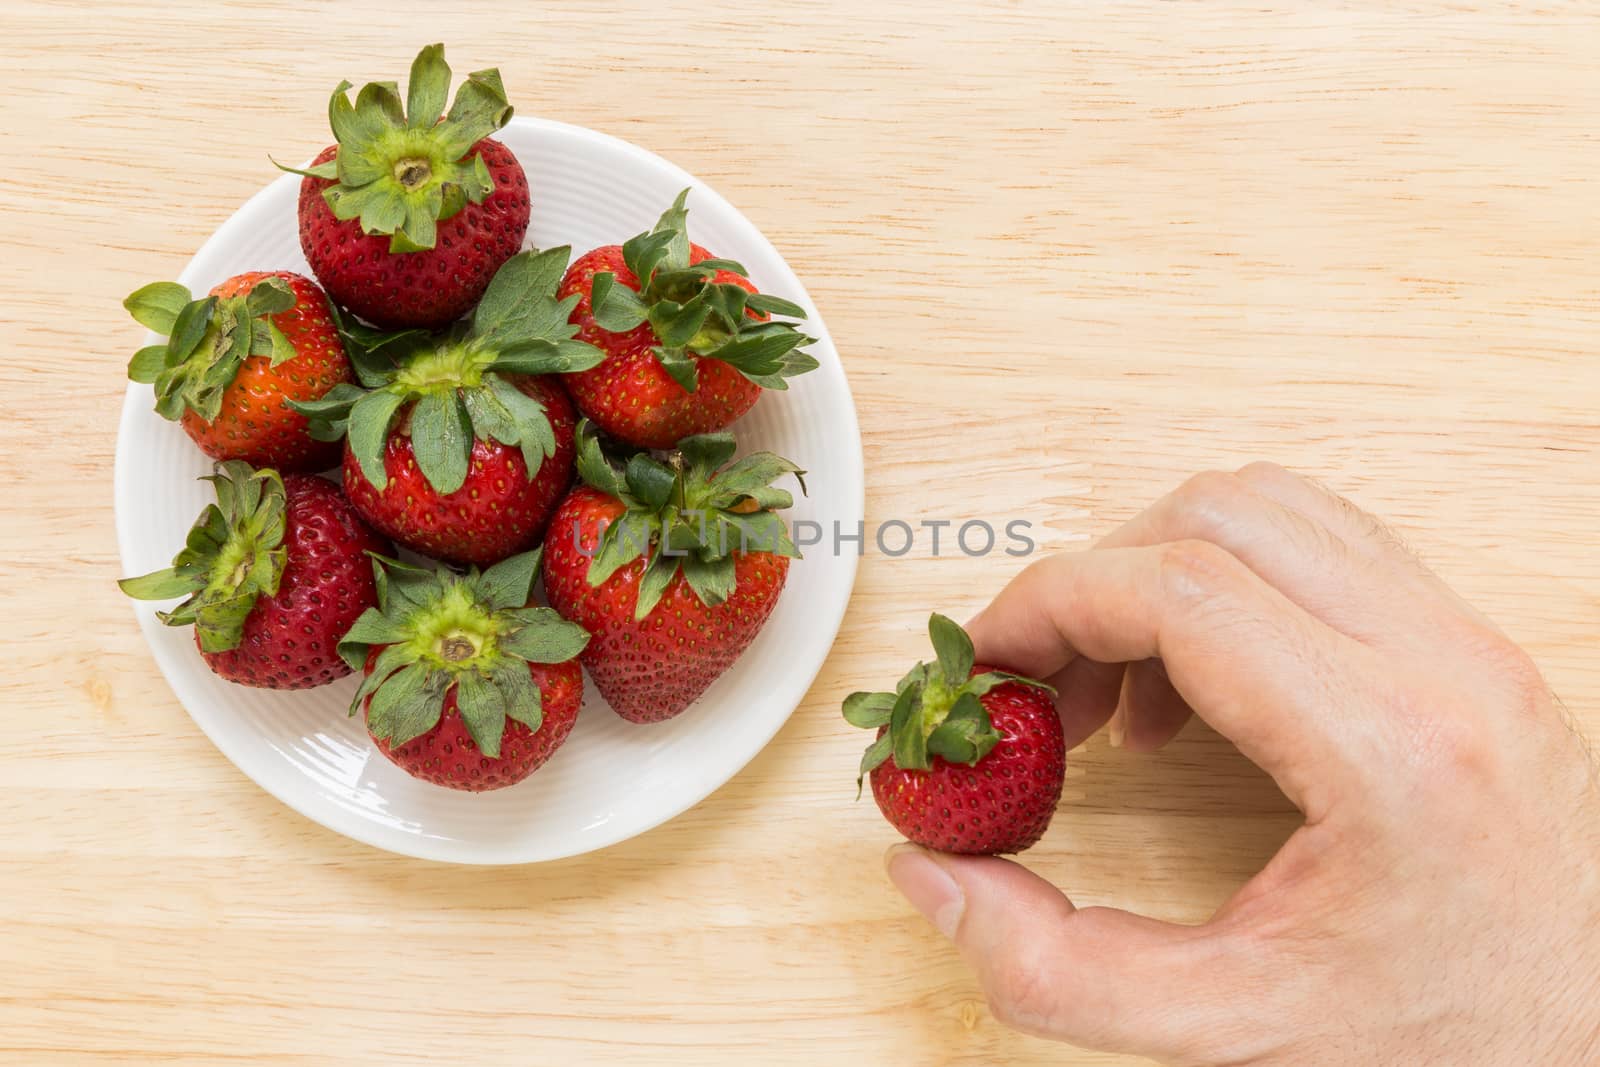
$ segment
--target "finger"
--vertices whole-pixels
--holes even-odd
[[[1240,468],[1235,476],[1258,491],[1324,525],[1369,558],[1384,559],[1411,569],[1426,571],[1418,558],[1391,527],[1345,498],[1304,476],[1271,462],[1257,461]]]
[[[1054,556],[1027,567],[972,624],[971,635],[981,660],[1035,677],[1050,677],[1080,655],[1103,662],[1129,662],[1160,657],[1175,688],[1193,710],[1236,743],[1243,753],[1268,771],[1313,819],[1338,790],[1370,780],[1375,759],[1389,739],[1383,721],[1350,712],[1361,706],[1381,707],[1374,687],[1386,685],[1390,674],[1375,652],[1312,618],[1225,550],[1209,542],[1183,541],[1149,547],[1095,550]]]
[[[1205,540],[1223,547],[1295,603],[1336,630],[1375,647],[1412,654],[1436,654],[1444,642],[1438,635],[1446,616],[1457,615],[1457,606],[1436,596],[1422,586],[1415,572],[1400,575],[1394,563],[1354,551],[1345,539],[1328,526],[1254,488],[1242,476],[1213,471],[1195,476],[1099,542],[1102,547],[1129,547],[1189,539]],[[1397,587],[1413,589],[1404,613],[1393,611]]]
[[[1084,657],[1072,657],[1065,666],[1052,673],[1035,676],[1057,690],[1055,705],[1063,727],[1065,748],[1069,751],[1080,745],[1107,723],[1118,703],[1121,694],[1124,665],[1120,663],[1103,663]],[[970,635],[979,624],[975,616],[965,627]]]
[[[1133,752],[1152,752],[1162,747],[1176,736],[1192,715],[1192,710],[1171,683],[1160,659],[1149,659],[1127,665],[1118,710],[1122,718],[1119,737],[1113,736],[1113,743],[1120,743]]]
[[[1077,657],[1055,675],[1045,680],[1057,690],[1056,706],[1062,722],[1066,750],[1079,746],[1106,723],[1117,705],[1122,690],[1124,665],[1120,663],[1104,663],[1085,657]]]
[[[1182,927],[1107,908],[1077,909],[1059,890],[1018,864],[995,857],[961,857],[931,853],[909,844],[891,848],[886,861],[890,878],[912,904],[954,943],[977,975],[996,1018],[1014,1028],[1099,1049],[1137,1053],[1165,1060],[1183,1052],[1198,1033],[1215,1032],[1235,991],[1230,987],[1231,961],[1241,954],[1227,951],[1227,935],[1218,927]]]
[[[1420,586],[1450,605],[1480,621],[1489,621],[1430,569],[1392,527],[1344,497],[1313,480],[1271,462],[1254,462],[1240,469],[1236,476],[1258,492],[1326,527],[1338,536],[1357,554],[1377,564],[1398,580],[1410,586]]]

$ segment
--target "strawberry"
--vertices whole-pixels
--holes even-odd
[[[378,602],[370,553],[393,552],[392,546],[363,523],[332,483],[311,475],[256,471],[241,461],[229,461],[208,479],[215,485],[217,501],[203,511],[170,568],[118,583],[126,594],[143,601],[188,596],[177,608],[157,615],[170,626],[193,625],[196,642],[210,669],[226,680],[260,688],[301,689],[322,685],[351,673],[338,651],[338,642],[359,616]]]
[[[362,384],[342,386],[320,401],[296,408],[313,417],[313,432],[324,437],[345,434],[344,486],[351,503],[377,528],[417,552],[451,562],[485,565],[536,545],[551,514],[572,480],[574,410],[553,373],[593,365],[603,356],[596,349],[571,339],[575,329],[566,321],[571,301],[558,301],[552,296],[568,258],[568,248],[518,254],[501,267],[470,321],[443,335],[414,331],[390,336],[352,329],[353,353]]]
[[[974,665],[974,647],[963,629],[950,619],[934,613],[928,625],[936,662],[917,664],[900,682],[895,692],[855,692],[845,699],[843,715],[854,726],[878,730],[878,737],[862,757],[861,775],[871,774],[874,797],[887,820],[910,841],[946,852],[984,854],[1019,852],[1035,845],[1049,824],[1062,790],[1065,770],[1064,733],[1052,699],[1054,691],[1043,683],[990,667]]]
[[[499,266],[519,250],[530,220],[527,176],[510,149],[487,135],[503,127],[512,115],[497,69],[470,73],[442,120],[452,78],[440,44],[425,47],[413,62],[405,105],[394,82],[369,82],[351,105],[345,81],[333,93],[328,114],[338,143],[322,151],[308,169],[281,168],[303,176],[298,208],[301,247],[316,276],[335,300],[362,318],[383,328],[442,327],[464,314],[479,300]]]
[[[583,629],[530,602],[539,561],[537,549],[505,560],[486,570],[459,575],[443,569],[427,570],[385,559],[379,564],[378,604],[359,618],[338,648],[348,664],[363,667],[367,675],[352,701],[351,714],[361,709],[377,749],[408,774],[440,786],[477,792],[514,785],[542,766],[570,734],[582,703],[582,672],[576,657],[590,639]]]
[[[684,439],[669,465],[640,452],[620,472],[606,459],[589,423],[579,425],[577,469],[585,484],[574,489],[556,511],[546,543],[545,588],[552,607],[594,636],[582,659],[598,689],[616,713],[631,722],[657,722],[678,715],[737,660],[763,626],[781,594],[791,558],[799,555],[775,509],[792,505],[790,493],[769,484],[783,473],[803,474],[793,463],[769,453],[755,453],[730,464],[736,446],[730,434],[707,434]]]
[[[333,313],[322,290],[302,275],[282,271],[245,273],[229,278],[198,301],[179,283],[159,282],[140,288],[123,302],[139,323],[169,339],[138,351],[128,366],[129,379],[155,385],[156,412],[177,422],[209,457],[290,471],[323,470],[338,461],[338,447],[309,437],[306,418],[287,407],[287,402],[318,400],[336,385],[354,379]]]
[[[716,258],[687,238],[685,189],[652,229],[619,246],[603,246],[580,257],[568,271],[558,295],[578,298],[571,314],[580,338],[603,350],[608,358],[596,368],[568,375],[567,384],[581,413],[612,435],[639,447],[667,449],[682,437],[724,429],[751,408],[764,388],[786,390],[786,379],[817,367],[816,360],[799,349],[812,340],[787,323],[772,321],[772,314],[804,318],[804,309],[786,300],[758,293],[737,262]]]

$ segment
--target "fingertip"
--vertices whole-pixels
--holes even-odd
[[[965,905],[964,893],[949,873],[926,849],[903,841],[890,847],[885,854],[885,867],[890,880],[915,908],[945,937],[955,939]]]
[[[1057,691],[1056,706],[1063,728],[1065,748],[1070,751],[1080,745],[1106,724],[1116,706],[1122,689],[1124,665],[1118,663],[1108,664],[1078,656],[1063,670],[1047,679]]]
[[[1117,717],[1121,719],[1122,738],[1113,737],[1113,744],[1122,744],[1128,751],[1143,754],[1157,751],[1173,740],[1192,716],[1192,710],[1172,684],[1160,659],[1148,659],[1127,665]]]

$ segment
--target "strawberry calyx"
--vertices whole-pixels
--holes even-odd
[[[352,83],[342,80],[330,98],[329,120],[338,145],[334,159],[305,169],[276,165],[288,172],[333,181],[322,193],[336,219],[359,219],[364,234],[390,236],[391,254],[431,250],[437,241],[437,223],[458,213],[468,203],[482,203],[496,188],[481,154],[467,155],[478,141],[503,127],[513,115],[497,68],[474,72],[460,85],[447,115],[451,74],[441,43],[423,48],[412,63],[405,102],[393,81],[370,82],[361,88],[353,105],[347,95]]]
[[[959,624],[936,612],[929,619],[929,635],[936,657],[932,663],[918,662],[899,682],[894,692],[855,692],[844,698],[843,717],[853,726],[868,729],[888,728],[865,751],[858,774],[858,794],[864,777],[890,757],[901,770],[930,771],[934,755],[952,763],[974,766],[1002,740],[980,698],[998,685],[1013,682],[1055,692],[1044,682],[997,669],[974,673],[975,655],[971,639]]]
[[[474,568],[465,574],[417,567],[392,559],[374,557],[378,604],[361,615],[338,645],[341,657],[358,671],[371,660],[371,667],[351,702],[350,715],[355,715],[370,696],[366,724],[373,735],[397,748],[437,726],[448,695],[454,690],[458,710],[474,743],[485,757],[498,758],[507,719],[518,721],[537,732],[543,721],[541,692],[529,672],[529,664],[558,664],[576,657],[590,641],[588,632],[546,607],[533,606],[531,590],[542,558],[538,549],[503,560],[484,571]]]
[[[189,409],[209,423],[220,415],[224,391],[233,383],[245,359],[254,356],[268,357],[273,368],[297,355],[294,346],[272,321],[272,316],[291,310],[298,300],[286,281],[274,276],[258,280],[246,294],[225,298],[212,295],[196,300],[186,287],[173,282],[156,282],[138,289],[124,300],[124,306],[136,321],[168,339],[164,343],[142,347],[128,365],[129,380],[154,385],[156,413],[169,420],[178,420]]]
[[[138,600],[166,600],[181,596],[188,598],[171,611],[157,612],[158,618],[168,626],[194,626],[203,652],[226,652],[240,644],[244,623],[260,596],[276,596],[288,553],[283,543],[286,529],[287,496],[281,476],[274,469],[255,470],[240,460],[219,464],[214,474],[205,478],[214,485],[218,499],[200,514],[170,568],[119,581],[122,592]]]
[[[383,453],[391,433],[408,434],[422,476],[442,496],[458,491],[467,478],[474,439],[491,440],[520,449],[530,481],[558,445],[544,404],[520,390],[508,376],[565,373],[593,368],[605,357],[599,349],[573,338],[578,329],[567,321],[578,296],[555,298],[571,249],[564,247],[518,253],[500,267],[471,317],[440,335],[416,329],[386,334],[352,322],[343,329],[358,383],[341,383],[316,401],[288,402],[292,409],[308,417],[310,436],[321,441],[346,438],[364,476],[380,492],[388,485]]]
[[[684,391],[695,392],[698,382],[696,357],[720,359],[763,388],[786,390],[786,379],[817,368],[817,360],[799,349],[815,340],[801,333],[793,324],[772,319],[775,314],[803,320],[807,314],[798,304],[766,294],[752,294],[739,285],[712,281],[719,270],[746,276],[745,267],[731,260],[712,258],[691,265],[691,249],[686,226],[686,188],[651,230],[627,240],[622,249],[625,264],[640,282],[638,291],[618,281],[612,271],[594,274],[590,299],[595,321],[604,330],[623,334],[648,321],[659,343],[652,350],[663,368]]]
[[[636,452],[619,466],[604,453],[593,425],[584,419],[576,430],[576,464],[579,477],[587,484],[625,504],[626,512],[604,527],[586,573],[589,586],[599,586],[622,567],[642,557],[648,560],[639,582],[634,618],[642,621],[659,602],[669,583],[680,571],[697,598],[708,607],[723,603],[736,588],[736,556],[759,550],[794,558],[801,556],[777,510],[793,506],[790,492],[770,484],[781,475],[793,474],[804,492],[803,470],[790,461],[767,451],[732,460],[737,447],[732,433],[712,433],[683,438],[664,461],[648,452]]]

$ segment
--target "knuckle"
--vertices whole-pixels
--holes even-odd
[[[1423,749],[1433,764],[1446,768],[1458,775],[1463,775],[1476,779],[1486,779],[1493,776],[1497,747],[1482,728],[1473,723],[1454,716],[1439,716],[1428,721],[1426,730],[1422,736]]]
[[[1214,598],[1231,584],[1241,563],[1225,549],[1211,542],[1197,539],[1186,539],[1167,543],[1161,546],[1160,571],[1163,590],[1174,599],[1182,601],[1207,600]]]
[[[1464,640],[1467,650],[1478,661],[1491,668],[1502,677],[1521,688],[1537,690],[1542,693],[1547,687],[1542,673],[1530,655],[1520,646],[1488,623],[1473,620]]]
[[[1287,478],[1297,478],[1292,472],[1278,463],[1264,460],[1259,460],[1248,463],[1236,472],[1236,476],[1247,483],[1266,482],[1280,482]]]
[[[1171,494],[1172,504],[1182,513],[1208,527],[1220,524],[1228,515],[1239,512],[1253,492],[1237,476],[1217,470],[1209,470],[1191,476]]]
[[[1445,773],[1425,776],[1423,781],[1436,782],[1448,789],[1466,778],[1482,782],[1495,777],[1501,749],[1491,730],[1481,717],[1472,714],[1448,694],[1431,685],[1403,685],[1395,701],[1404,732],[1408,739],[1415,764]]]
[[[1505,695],[1509,708],[1518,720],[1545,717],[1554,704],[1549,685],[1535,661],[1524,649],[1488,624],[1474,620],[1470,622],[1460,641],[1460,647],[1474,663],[1492,679],[1497,689]]]
[[[1030,951],[995,973],[987,992],[991,1012],[998,1021],[1011,1028],[1025,1031],[1042,1032],[1050,1028],[1057,1003],[1052,975],[1044,960]]]

